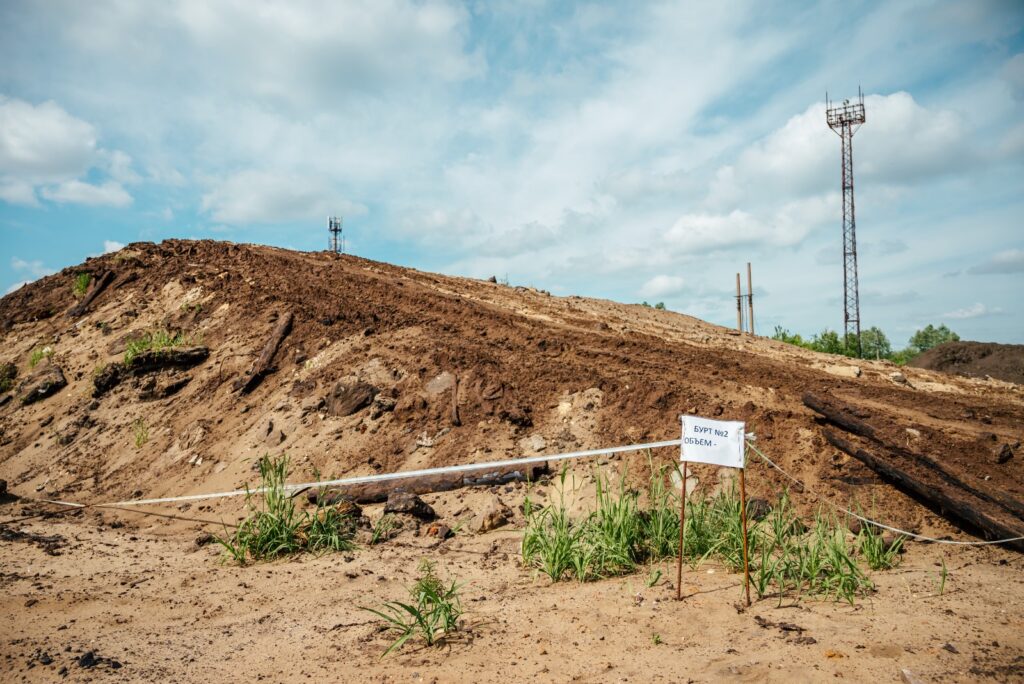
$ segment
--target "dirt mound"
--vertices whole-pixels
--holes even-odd
[[[1019,384],[1024,384],[1024,345],[1016,345],[963,341],[943,343],[913,358],[908,365],[915,367],[971,377],[983,377],[987,376]]]
[[[996,464],[988,452],[1023,439],[1024,410],[1019,393],[957,378],[941,379],[925,371],[906,370],[906,383],[892,380],[895,367],[882,361],[858,363],[744,335],[676,313],[410,270],[355,257],[208,241],[137,243],[35,282],[0,300],[0,363],[14,366],[13,394],[0,395],[0,473],[14,493],[94,500],[218,491],[254,482],[253,460],[265,453],[290,455],[296,476],[368,474],[676,438],[682,413],[744,421],[778,462],[836,501],[871,501],[900,525],[919,526],[927,512],[825,443],[820,426],[799,399],[805,390],[830,396],[914,430],[911,446],[977,476],[998,478],[1009,496],[1024,495],[1022,459]],[[68,385],[31,404],[15,389],[51,368],[60,370]],[[778,473],[759,461],[751,464],[753,493],[770,498],[786,483]],[[188,364],[176,364],[163,346],[204,352]],[[73,281],[83,271],[93,276],[90,291],[76,298]],[[716,471],[697,471],[703,487],[717,484]],[[645,468],[644,459],[629,459],[630,468]],[[666,450],[654,457],[667,460],[677,457]]]

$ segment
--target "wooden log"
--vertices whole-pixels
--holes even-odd
[[[447,491],[467,487],[500,485],[516,481],[535,481],[541,477],[550,473],[548,463],[535,463],[522,466],[510,466],[467,473],[447,473],[396,480],[310,490],[307,495],[308,500],[314,504],[320,495],[323,502],[330,505],[345,500],[360,504],[385,502],[393,491],[399,491],[415,494],[425,494]]]
[[[452,386],[451,418],[451,422],[454,427],[458,427],[461,426],[461,421],[459,413],[458,399],[459,379],[456,374]]]
[[[234,385],[234,389],[244,394],[251,392],[258,386],[262,379],[271,369],[272,361],[281,343],[290,331],[293,320],[293,314],[289,311],[279,320],[261,353],[246,376],[237,380]]]
[[[890,443],[880,436],[876,429],[853,415],[852,408],[837,401],[824,401],[809,393],[805,393],[802,398],[804,404],[813,410],[822,415],[832,423],[854,434],[867,438],[889,451],[934,471],[944,481],[986,501],[996,504],[1019,519],[1024,520],[1024,503],[1017,501],[1010,496],[991,487],[969,482],[959,475],[952,472],[934,459],[926,455],[911,451],[897,444]]]
[[[66,312],[66,316],[71,317],[77,317],[83,315],[87,310],[89,306],[102,291],[110,284],[114,277],[114,271],[106,270],[99,279],[93,281],[92,285],[80,302],[73,306]]]
[[[987,539],[1003,539],[1024,536],[1024,527],[1014,527],[984,511],[980,510],[967,499],[958,496],[961,492],[941,483],[925,482],[887,459],[862,449],[827,430],[823,432],[827,442],[862,462],[884,478],[940,511],[944,516],[954,518],[983,533]],[[1007,547],[1024,552],[1024,541],[1008,542]]]

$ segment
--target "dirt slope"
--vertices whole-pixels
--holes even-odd
[[[945,343],[923,353],[911,360],[908,364],[914,367],[973,377],[990,377],[1018,384],[1024,384],[1024,345],[1014,345],[965,341]]]
[[[14,391],[0,398],[0,475],[15,495],[89,502],[218,491],[255,483],[254,464],[263,453],[288,453],[299,478],[392,471],[675,438],[683,412],[746,421],[763,451],[830,500],[861,506],[894,525],[930,535],[952,535],[958,530],[823,441],[822,428],[799,398],[806,390],[856,405],[861,418],[909,428],[898,435],[905,446],[1024,499],[1024,467],[1018,446],[1024,437],[1024,387],[1010,383],[832,357],[733,332],[677,313],[414,271],[353,257],[204,241],[168,241],[158,245],[139,243],[38,281],[0,300],[0,361],[17,369]],[[355,561],[334,558],[224,571],[213,550],[193,551],[189,546],[201,524],[89,511],[77,517],[26,522],[23,536],[0,540],[4,591],[19,598],[1,623],[3,655],[28,679],[51,677],[56,667],[27,667],[34,649],[90,648],[131,662],[130,674],[104,669],[109,676],[206,680],[235,671],[228,660],[246,655],[274,680],[332,671],[332,652],[301,638],[313,634],[377,654],[381,640],[353,610],[321,609],[318,596],[278,607],[278,598],[306,584],[328,597],[339,571],[381,579],[343,581],[342,600],[350,605],[379,588],[383,600],[408,581],[420,553],[447,553],[407,536],[406,545],[357,553]],[[499,601],[473,606],[490,621],[477,638],[509,648],[542,680],[613,680],[618,666],[651,637],[634,635],[606,648],[611,669],[583,661],[575,628],[535,619],[550,602],[594,601],[565,617],[591,621],[594,638],[616,637],[616,621],[634,619],[620,602],[641,580],[597,584],[578,595],[571,588],[547,587],[530,594],[533,579],[515,563],[515,540],[504,533],[456,538],[450,568]],[[989,657],[930,668],[949,677],[972,666],[997,675],[1020,657],[1021,584],[1013,579],[1005,602],[942,608],[971,612],[970,621],[941,628],[945,640],[997,621],[1010,631],[983,629],[981,635],[1004,644]],[[210,351],[199,365],[128,377],[96,398],[94,378],[122,360],[130,339],[164,329]],[[374,671],[379,677],[495,680],[506,659],[489,651],[484,673],[468,676],[463,664],[483,656],[471,645],[445,670],[442,655],[418,653]],[[983,592],[1006,579],[998,563],[1020,569],[1019,558],[1007,551],[962,551],[956,562],[983,564],[963,587]],[[290,311],[295,320],[266,378],[248,395],[233,384],[249,370],[276,325]],[[769,679],[774,656],[755,668],[746,647],[692,673],[702,680],[741,675]],[[734,576],[708,583],[695,572],[688,582],[712,594],[699,600],[703,611],[718,606],[722,623],[758,633],[713,592],[735,586]],[[64,315],[76,302],[72,282],[81,271],[114,276],[83,315]],[[466,522],[485,493],[463,491],[430,498],[446,521]],[[19,385],[60,367],[68,385],[45,399],[23,405]],[[238,499],[156,509],[202,519],[232,519],[241,512]],[[746,478],[753,495],[773,500],[786,481],[776,471],[754,460]],[[945,619],[920,608],[915,597],[881,621],[907,619],[924,631]],[[878,654],[850,671],[861,678],[893,675],[891,655]],[[656,622],[684,655],[702,633]],[[908,569],[925,575],[941,555],[937,550],[912,552]],[[57,532],[67,541],[59,557],[48,556],[32,538]],[[810,679],[833,677],[833,662],[817,651],[801,667],[830,666]],[[695,477],[703,489],[719,485],[719,472],[698,466]],[[854,627],[836,642],[851,656],[862,640]],[[0,506],[5,518],[35,509],[24,500]],[[611,462],[633,473],[647,467],[643,458],[622,458]],[[284,630],[297,638],[279,655],[272,635]],[[816,608],[814,620],[826,630],[839,613]],[[649,679],[658,671],[639,664],[622,677]],[[882,649],[887,632],[856,622]],[[808,513],[821,502],[808,492],[795,500]],[[494,492],[514,508],[522,488]],[[907,641],[906,649],[937,648],[930,640]],[[203,661],[198,639],[209,643],[212,661]],[[138,593],[133,583],[146,576],[154,582]],[[293,664],[300,654],[313,660],[308,669]],[[370,406],[358,399],[369,385]]]

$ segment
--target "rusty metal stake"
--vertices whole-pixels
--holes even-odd
[[[680,521],[679,544],[679,550],[677,562],[677,600],[682,600],[681,589],[681,581],[682,565],[685,537],[685,505],[686,497],[687,465],[685,461],[682,462],[682,483],[681,496]]]
[[[745,491],[745,468],[740,468],[740,475],[741,505],[741,514],[743,538],[743,554],[746,598],[746,604],[749,608],[751,604],[750,593],[750,578],[748,556],[747,521],[747,507]]]

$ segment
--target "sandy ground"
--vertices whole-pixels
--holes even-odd
[[[919,681],[1022,680],[1024,670],[1024,556],[998,549],[911,544],[899,568],[871,574],[878,592],[854,604],[766,598],[743,610],[741,578],[712,563],[683,572],[684,602],[674,601],[674,564],[664,563],[630,576],[586,584],[552,584],[519,565],[519,530],[508,528],[485,534],[460,534],[442,543],[409,531],[384,544],[344,553],[241,567],[226,563],[217,545],[198,547],[194,542],[202,527],[131,514],[86,512],[70,517],[31,520],[13,528],[28,535],[0,542],[0,581],[6,605],[0,620],[0,657],[7,681],[131,681],[304,680],[404,682],[610,681],[902,681],[904,669]],[[380,659],[389,642],[374,616],[359,608],[403,598],[421,557],[435,560],[441,573],[463,581],[464,631],[450,642],[431,649],[412,642],[397,654]],[[31,535],[60,536],[50,555]],[[949,574],[940,596],[941,561]],[[663,572],[653,588],[646,581],[659,568]],[[3,513],[16,513],[21,506],[4,505]]]

